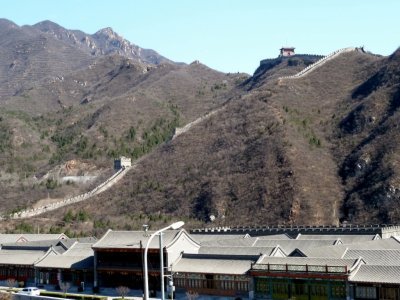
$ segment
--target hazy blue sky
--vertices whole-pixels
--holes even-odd
[[[379,54],[388,55],[400,46],[400,0],[239,0],[118,0],[106,1],[96,0],[2,0],[1,4],[0,17],[8,19],[20,25],[31,25],[44,20],[51,20],[68,29],[78,29],[91,34],[104,27],[111,27],[118,33],[131,42],[145,48],[150,48],[173,60],[189,63],[196,59],[215,69],[226,72],[242,72],[253,73],[261,59],[276,57],[282,45],[295,46],[298,53],[327,54],[337,49],[350,46],[365,46],[365,49]]]

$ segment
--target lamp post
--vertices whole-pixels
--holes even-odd
[[[147,255],[149,246],[154,237],[162,232],[167,230],[170,229],[178,229],[184,225],[184,221],[179,221],[177,222],[172,224],[153,233],[149,238],[144,251],[144,300],[148,300],[149,298],[148,276],[148,272]]]
[[[163,237],[163,232],[160,232],[159,235],[159,240],[160,258],[160,269],[161,287],[161,300],[164,300],[165,298],[164,278],[164,271],[163,252],[163,242],[162,235]]]

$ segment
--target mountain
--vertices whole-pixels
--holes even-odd
[[[26,48],[36,50],[24,53],[27,64],[21,73],[27,75],[24,80],[19,77],[4,77],[5,85],[17,84],[18,88],[0,102],[0,162],[2,166],[0,173],[0,199],[3,215],[29,207],[33,207],[72,195],[85,192],[112,174],[113,159],[121,154],[137,159],[149,153],[159,145],[171,138],[176,127],[182,126],[215,109],[230,99],[226,95],[237,93],[235,86],[248,77],[242,74],[226,74],[215,71],[198,62],[188,65],[165,62],[158,64],[145,63],[118,53],[91,55],[78,44],[68,43],[50,34],[28,26],[19,27],[11,22],[3,21],[2,32],[8,32],[10,45],[16,45],[26,38]],[[56,53],[56,47],[67,47],[72,55],[82,54],[83,60],[69,68],[61,68],[58,63],[64,64],[71,58],[67,52]],[[47,41],[42,48],[35,41],[44,36]],[[39,66],[45,67],[47,75],[39,74]],[[9,44],[4,51],[11,53]],[[44,60],[38,64],[38,55]],[[38,72],[28,74],[27,69]],[[59,32],[67,32],[58,26]],[[55,54],[49,56],[48,51]]]
[[[133,158],[135,164],[118,183],[108,190],[85,201],[68,206],[25,220],[6,220],[1,223],[2,231],[33,230],[33,223],[45,232],[64,231],[77,235],[89,232],[99,234],[108,228],[139,229],[145,223],[157,227],[176,219],[184,220],[188,228],[198,226],[241,226],[277,224],[300,225],[395,223],[400,221],[399,153],[400,49],[387,58],[353,48],[344,49],[322,59],[317,55],[300,55],[263,60],[253,75],[220,73],[196,61],[188,65],[174,63],[162,58],[152,58],[155,52],[146,52],[124,40],[110,29],[104,29],[91,36],[76,30],[70,31],[48,21],[20,27],[6,20],[0,20],[0,73],[2,96],[0,104],[0,175],[0,199],[3,215],[28,208],[51,204],[69,196],[87,192],[112,175],[113,158],[123,155]],[[12,55],[18,58],[14,74],[7,62]],[[71,52],[79,58],[69,63]]]
[[[55,39],[48,35],[30,26],[24,26],[20,27],[9,21],[2,19],[0,22],[0,101],[4,101],[5,98],[14,94],[23,87],[31,86],[35,82],[50,76],[58,76],[88,66],[92,61],[92,57],[83,51],[71,45]]]
[[[398,122],[397,52],[388,59],[360,51],[353,51],[341,54],[301,78],[280,80],[266,77],[252,78],[243,83],[242,90],[214,114],[175,139],[162,145],[140,162],[138,166],[124,177],[117,187],[97,196],[94,200],[77,205],[75,210],[92,211],[94,219],[100,219],[103,210],[94,212],[95,203],[102,203],[107,214],[107,224],[129,228],[138,228],[140,223],[147,222],[155,224],[165,222],[174,217],[183,219],[193,226],[204,224],[215,226],[283,224],[321,224],[398,222],[400,217],[397,211],[398,198],[397,171],[395,167],[398,162],[398,134],[396,130]],[[68,209],[58,212],[60,218]],[[254,85],[248,90],[252,80]]]
[[[132,44],[127,40],[122,37],[115,32],[110,27],[102,29],[92,35],[86,34],[78,30],[68,30],[53,22],[47,20],[33,25],[34,28],[51,35],[57,39],[72,44],[81,49],[86,51],[92,55],[99,56],[113,54],[117,54],[136,61],[151,64],[158,64],[167,62],[172,63],[172,61],[162,56],[155,51],[150,49],[144,49],[136,45]]]
[[[8,97],[14,95],[19,92],[21,88],[31,88],[35,83],[47,78],[56,79],[72,72],[89,67],[98,58],[114,54],[119,55],[144,64],[157,65],[161,63],[174,63],[152,50],[144,49],[130,43],[117,34],[110,28],[103,29],[92,35],[89,35],[77,30],[68,30],[50,21],[41,22],[31,26],[19,26],[5,19],[0,19],[0,101],[4,101]]]

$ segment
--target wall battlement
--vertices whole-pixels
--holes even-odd
[[[342,235],[346,234],[353,235],[379,234],[383,238],[388,238],[391,236],[396,236],[400,235],[400,225],[354,225],[332,226],[290,226],[278,225],[276,226],[267,226],[245,227],[219,227],[195,229],[191,230],[190,234],[244,234],[248,234],[252,236],[268,235],[283,234],[287,234],[293,237],[297,236],[299,234],[323,234]]]

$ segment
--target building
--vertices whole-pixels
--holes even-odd
[[[149,231],[117,231],[109,230],[98,242],[93,245],[94,255],[94,285],[101,287],[115,287],[123,285],[133,289],[143,289],[143,258],[144,250],[150,237],[153,232]],[[165,271],[169,269],[173,262],[179,258],[182,252],[189,253],[197,253],[200,246],[184,229],[180,230],[168,230],[163,233],[163,259]],[[148,259],[149,291],[160,290],[160,246],[158,238],[154,238],[148,248]]]
[[[131,158],[126,157],[122,156],[119,158],[114,160],[114,168],[115,170],[119,170],[123,168],[131,167]]]
[[[161,251],[164,263],[166,287],[171,284],[179,298],[198,296],[199,300],[259,299],[342,300],[400,300],[400,243],[398,226],[375,226],[337,227],[267,227],[225,228],[193,230],[190,234],[184,230],[166,230],[162,234],[163,245]],[[138,292],[143,290],[143,254],[152,232],[142,231],[109,231],[98,241],[81,239],[77,240],[70,239],[46,241],[38,241],[40,236],[30,236],[32,242],[22,242],[18,236],[2,236],[2,240],[11,240],[15,243],[3,244],[0,250],[0,280],[15,279],[26,284],[37,284],[51,289],[63,282],[69,282],[74,287],[115,288],[119,286],[126,286]],[[148,252],[149,290],[154,297],[161,285],[160,270],[160,247],[159,240],[156,236],[149,245]]]
[[[92,287],[93,283],[93,276],[94,256],[92,247],[93,243],[84,243],[75,241],[71,246],[62,253],[59,251],[50,251],[37,261],[34,266],[35,267],[37,282],[40,284],[50,284],[59,286],[61,282],[70,282],[72,286],[76,286],[84,289],[84,287]]]
[[[280,50],[280,56],[282,57],[286,57],[295,55],[295,47],[282,47]]]
[[[172,266],[173,281],[177,292],[183,293],[189,291],[199,295],[209,295],[222,297],[245,298],[249,298],[249,287],[251,280],[248,271],[252,264],[257,261],[259,255],[226,255],[204,254],[183,254]]]
[[[306,257],[287,257],[281,258],[264,256],[250,268],[250,274],[254,281],[254,298],[259,299],[345,299],[349,289],[349,276],[359,268],[361,264],[365,263],[361,258],[355,259],[310,258]]]

